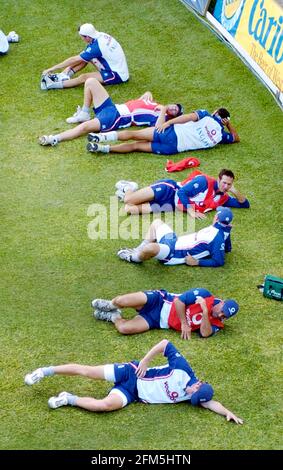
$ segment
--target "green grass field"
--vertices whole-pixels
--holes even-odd
[[[282,113],[270,94],[234,54],[207,29],[177,0],[110,1],[30,0],[1,0],[2,28],[6,33],[13,29],[21,35],[20,44],[11,44],[9,54],[0,58],[1,239],[1,410],[0,449],[174,449],[280,449],[280,410],[282,403],[282,381],[280,377],[282,326],[282,303],[263,298],[256,287],[268,272],[282,277]],[[251,210],[234,211],[233,250],[223,268],[165,268],[153,260],[142,266],[129,265],[120,261],[114,253],[127,242],[116,239],[91,240],[87,235],[88,226],[94,217],[88,214],[89,207],[96,203],[105,204],[108,209],[115,182],[120,179],[134,179],[144,186],[165,176],[166,157],[143,154],[95,156],[85,152],[86,138],[60,144],[57,148],[42,148],[37,143],[38,136],[69,128],[65,121],[82,102],[83,88],[44,92],[38,87],[41,71],[83,50],[84,46],[76,30],[79,23],[92,22],[98,29],[110,33],[120,41],[127,55],[131,78],[128,84],[107,88],[115,103],[121,103],[137,96],[149,89],[163,103],[175,101],[184,103],[187,112],[201,107],[212,111],[220,106],[228,107],[241,138],[240,144],[191,153],[201,160],[200,170],[216,176],[221,168],[231,168],[237,176],[236,185],[251,201]],[[50,412],[47,406],[47,398],[65,389],[79,395],[105,396],[109,388],[109,384],[76,378],[56,377],[29,388],[22,381],[26,373],[40,366],[70,362],[100,364],[141,358],[162,337],[171,340],[190,361],[198,376],[212,383],[216,391],[215,398],[245,420],[244,426],[235,426],[216,414],[184,404],[176,406],[135,404],[115,413],[96,414],[69,407]],[[240,302],[240,313],[227,323],[224,332],[204,341],[194,334],[190,342],[183,341],[177,332],[160,330],[130,337],[119,335],[111,324],[94,321],[89,301],[95,297],[111,298],[120,293],[161,287],[176,292],[197,286],[205,287],[221,297],[234,297]],[[196,230],[205,226],[213,220],[211,213],[205,221],[197,221]],[[186,153],[172,158],[176,161],[190,155]],[[184,180],[187,171],[173,175]]]

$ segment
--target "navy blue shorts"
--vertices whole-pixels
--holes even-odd
[[[169,179],[162,179],[154,183],[150,186],[154,193],[154,200],[150,201],[150,205],[152,209],[152,212],[164,212],[171,211],[175,210],[175,196],[176,192],[179,188],[179,187],[176,181]]]
[[[128,363],[115,363],[114,365],[115,381],[114,386],[111,390],[118,389],[126,396],[128,404],[139,400],[138,396],[137,385],[137,377],[135,373],[139,363],[138,361],[132,361]]]
[[[139,315],[143,317],[146,321],[151,329],[160,329],[160,313],[164,303],[164,299],[165,295],[161,295],[168,293],[164,290],[155,290],[153,291],[144,291],[144,293],[147,297],[147,302],[142,308],[142,309],[137,311]]]
[[[103,83],[106,87],[106,85],[110,85],[124,83],[124,82],[121,78],[117,72],[101,70],[99,71],[103,79]]]
[[[94,109],[96,117],[100,122],[102,132],[105,132],[118,129],[123,127],[127,127],[131,125],[131,116],[121,116],[111,98],[106,99],[100,106]]]
[[[173,125],[167,127],[163,133],[158,133],[157,130],[154,130],[153,141],[151,144],[152,150],[153,153],[158,154],[169,155],[178,153],[177,144],[177,137]]]
[[[159,262],[164,263],[170,260],[173,255],[175,251],[175,247],[178,236],[173,232],[172,233],[165,235],[158,241],[158,244],[164,245],[168,246],[170,250],[168,256],[167,254],[166,259],[160,260],[159,258]]]

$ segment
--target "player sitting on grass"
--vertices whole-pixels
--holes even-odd
[[[63,61],[43,71],[41,81],[41,89],[45,90],[69,88],[84,84],[88,78],[94,78],[105,85],[119,84],[128,81],[129,75],[125,54],[120,44],[111,36],[105,33],[97,31],[92,24],[86,23],[79,27],[78,32],[81,38],[87,45],[85,50],[78,55],[70,57]],[[72,78],[74,74],[86,67],[90,62],[98,71],[81,74],[78,77]],[[51,74],[58,69],[64,69],[62,73],[55,76]]]
[[[133,402],[141,402],[149,404],[155,404],[162,403],[175,404],[179,402],[187,402],[194,406],[200,406],[225,417],[227,421],[233,421],[237,424],[243,424],[242,420],[227,409],[219,402],[212,399],[214,391],[211,385],[198,379],[188,362],[176,348],[173,344],[164,339],[153,347],[139,362],[135,360],[120,364],[111,364],[95,366],[90,366],[75,364],[68,364],[56,366],[42,367],[25,376],[26,385],[32,385],[47,377],[55,375],[80,376],[96,380],[103,380],[114,382],[114,386],[105,398],[97,399],[89,396],[85,397],[80,397],[67,392],[62,392],[57,396],[51,397],[48,401],[49,407],[53,409],[68,405],[79,407],[92,412],[104,412],[118,410]],[[163,354],[169,363],[163,366],[147,368],[150,362],[157,354]]]

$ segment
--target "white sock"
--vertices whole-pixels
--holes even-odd
[[[86,113],[90,114],[90,107],[83,105],[82,110],[81,108],[82,112],[86,112]]]
[[[139,253],[137,252],[133,252],[131,255],[132,261],[140,263],[141,261],[140,256],[139,258]]]
[[[70,69],[67,75],[71,78],[72,78],[75,73],[73,69]]]
[[[109,132],[102,134],[105,139],[105,141],[109,142],[110,141],[114,141],[118,140],[118,136],[117,131],[112,131],[110,132]]]
[[[61,141],[60,134],[59,135],[55,135],[53,136],[54,138],[57,142],[58,143]]]
[[[63,87],[64,81],[57,81],[59,82],[54,82],[52,86],[53,89],[62,89]]]
[[[148,240],[143,240],[136,248],[136,250],[141,251],[144,247],[145,246],[151,242]]]
[[[104,153],[109,153],[110,149],[110,146],[108,145],[99,145],[98,143],[98,151]]]

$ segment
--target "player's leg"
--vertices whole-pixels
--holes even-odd
[[[104,146],[100,146],[105,148],[105,153],[128,153],[137,152],[152,153],[152,149],[151,144],[150,142],[133,142],[131,143],[127,143],[114,145]],[[103,148],[100,148],[96,150],[99,151],[103,152]],[[108,152],[106,151],[107,146],[108,148]]]
[[[42,367],[37,369],[30,373],[26,374],[25,379],[25,383],[28,385],[33,385],[41,380],[46,377],[51,377],[55,375],[64,375],[71,376],[78,375],[83,376],[94,379],[104,379],[105,375],[104,371],[105,367],[104,365],[98,366],[87,366],[79,364],[63,364],[65,365]]]
[[[130,293],[122,295],[117,296],[111,300],[112,303],[115,307],[120,309],[125,308],[132,308],[139,309],[143,307],[147,301],[147,297],[145,293],[141,291],[138,292]]]
[[[149,202],[154,199],[154,192],[151,187],[146,187],[136,191],[130,189],[125,192],[124,200],[125,206],[125,211],[130,214],[144,213],[148,213],[152,212]]]
[[[121,334],[128,335],[142,333],[147,331],[151,328],[150,327],[146,320],[141,316],[137,315],[133,318],[128,320],[123,318],[118,318],[114,323],[115,327]]]
[[[63,82],[63,88],[70,88],[78,86],[84,84],[88,78],[95,78],[98,82],[103,83],[103,79],[100,73],[97,71],[98,72],[84,73],[82,74],[77,77],[73,78],[70,79]]]
[[[124,141],[132,140],[141,141],[152,142],[155,128],[151,127],[149,128],[138,130],[126,130],[118,131],[117,134],[117,140]]]
[[[87,134],[90,132],[96,132],[100,130],[100,121],[96,118],[82,123],[72,129],[70,129],[59,134],[47,136],[46,135],[39,137],[39,143],[42,145],[56,145],[60,142],[74,139]]]
[[[109,94],[106,90],[97,79],[93,78],[88,78],[85,83],[85,87],[84,98],[85,102],[83,103],[87,106],[90,106],[92,102],[95,108],[101,107],[100,106],[109,98]]]
[[[104,147],[108,147],[110,153],[124,153],[139,152],[152,153],[152,148],[151,143],[153,140],[155,127],[145,129],[130,131],[126,130],[117,132],[117,139],[123,141],[132,140],[132,139],[137,141],[129,143],[122,144],[118,144],[106,146]]]
[[[124,404],[123,403],[123,399],[116,393],[113,392],[104,398],[99,400],[91,397],[77,397],[73,406],[76,406],[85,409],[89,411],[97,412],[101,412],[114,411],[123,408]]]
[[[173,233],[172,229],[160,219],[156,219],[150,226],[145,238],[145,239],[139,247],[136,248],[139,250],[139,260],[144,261],[154,257],[161,259],[165,258],[169,253],[170,249],[167,245],[163,245],[158,242],[166,235]]]

